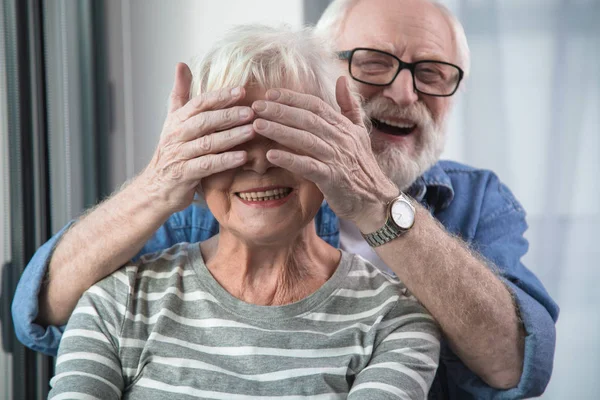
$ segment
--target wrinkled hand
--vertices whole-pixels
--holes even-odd
[[[255,134],[250,123],[255,115],[250,107],[235,106],[233,105],[245,96],[245,90],[241,88],[225,89],[200,95],[189,100],[192,75],[187,65],[179,62],[176,69],[175,83],[170,98],[168,112],[157,148],[149,164],[135,181],[149,196],[158,201],[161,207],[169,213],[179,211],[190,205],[201,179],[210,175],[243,165],[246,161],[247,155],[245,151],[226,151],[253,138]]]
[[[363,123],[360,111],[360,105],[351,95],[346,77],[340,77],[336,85],[336,98],[341,110],[341,114],[320,99],[314,96],[283,89],[269,90],[266,97],[268,101],[255,101],[252,106],[258,118],[254,122],[254,128],[257,133],[281,144],[294,152],[273,149],[268,151],[267,157],[270,162],[314,182],[323,193],[331,209],[340,217],[354,222],[362,232],[369,233],[380,228],[385,221],[385,204],[399,194],[398,189],[387,177],[380,168],[371,150],[369,134]]]

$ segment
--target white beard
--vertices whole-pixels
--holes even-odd
[[[437,162],[445,146],[445,122],[435,122],[428,108],[421,102],[417,102],[406,108],[401,108],[388,99],[378,96],[364,104],[364,110],[368,117],[379,120],[388,117],[406,119],[417,123],[419,131],[415,141],[415,149],[407,148],[404,144],[386,140],[379,136],[371,136],[372,149],[382,171],[403,191],[407,190],[420,176]]]

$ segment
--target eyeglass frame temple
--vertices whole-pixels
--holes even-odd
[[[411,76],[413,81],[413,89],[417,92],[425,95],[437,97],[449,97],[454,95],[458,89],[464,76],[464,71],[458,66],[454,64],[442,61],[434,60],[422,60],[412,63],[407,63],[401,60],[393,54],[380,50],[368,48],[354,48],[356,49],[336,52],[338,58],[348,60],[348,71],[350,76],[355,80],[362,83],[374,86],[378,86],[381,87],[391,85],[403,69],[407,69],[411,72]],[[353,76],[351,69],[351,62],[355,52],[359,50],[371,51],[390,56],[398,61],[399,65],[397,72],[388,84],[376,84],[363,81]],[[430,94],[419,90],[416,86],[416,80],[414,72],[415,66],[421,63],[425,63],[426,62],[433,62],[451,66],[456,68],[458,70],[459,74],[458,80],[456,86],[452,92],[448,94]]]

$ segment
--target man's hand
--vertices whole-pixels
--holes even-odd
[[[381,227],[385,221],[385,204],[399,193],[397,187],[388,179],[380,168],[371,150],[369,134],[363,122],[359,104],[350,93],[346,77],[339,77],[336,86],[336,97],[342,113],[337,111],[320,99],[314,96],[283,89],[269,90],[266,95],[267,101],[255,101],[252,106],[258,117],[254,122],[254,128],[256,132],[277,142],[294,151],[268,150],[267,159],[273,164],[300,175],[314,182],[323,193],[331,209],[340,217],[354,222],[363,232],[368,233]]]
[[[134,256],[171,214],[188,206],[201,179],[215,173],[242,165],[246,162],[246,152],[228,150],[251,139],[255,134],[250,123],[255,115],[250,107],[242,107],[233,105],[245,97],[244,88],[229,89],[203,94],[189,101],[192,76],[188,66],[180,62],[177,66],[174,86],[171,95],[168,113],[156,152],[147,168],[132,182],[80,218],[64,235],[53,253],[49,267],[49,281],[40,290],[38,323],[60,325],[66,322],[84,291],[96,282],[115,271]]]
[[[150,163],[136,180],[135,184],[171,213],[182,210],[191,204],[196,189],[201,179],[210,175],[243,165],[246,161],[246,151],[226,151],[253,138],[255,134],[250,123],[255,115],[250,107],[234,106],[235,103],[244,98],[245,94],[244,88],[229,88],[202,94],[189,100],[192,75],[187,65],[180,62],[177,66],[175,82],[170,98],[169,108],[157,148]]]

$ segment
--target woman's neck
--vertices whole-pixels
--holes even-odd
[[[201,243],[201,250],[208,269],[221,286],[234,296],[248,303],[262,305],[282,305],[298,301],[317,291],[331,276],[339,263],[341,255],[339,251],[332,247],[317,236],[312,222],[296,237],[286,241],[264,244],[243,240],[231,232],[221,231],[219,235]]]

